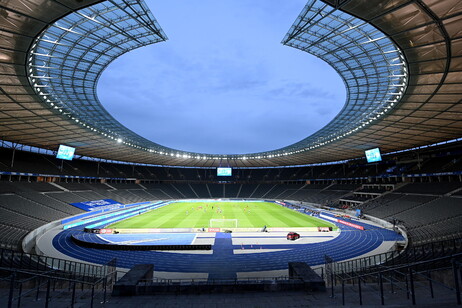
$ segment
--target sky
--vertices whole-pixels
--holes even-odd
[[[147,0],[146,3],[168,37],[167,41],[140,48],[123,55],[110,64],[101,77],[98,84],[98,96],[102,104],[119,122],[140,135],[161,145],[180,150],[211,154],[245,154],[277,149],[299,141],[319,130],[336,116],[345,103],[345,87],[339,75],[326,63],[312,55],[284,45],[280,43],[303,8],[307,0],[190,0]]]

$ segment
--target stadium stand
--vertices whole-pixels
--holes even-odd
[[[52,208],[57,211],[61,212],[68,216],[78,214],[82,212],[73,206],[72,206],[67,203],[59,201],[48,196],[48,194],[39,193],[33,192],[17,192],[15,193],[25,198],[43,205]]]
[[[176,194],[174,194],[167,188],[169,187],[165,187],[161,184],[157,184],[145,183],[142,185],[147,188],[146,192],[150,195],[154,196],[156,200],[157,199],[173,199]]]
[[[336,174],[352,172],[347,168],[358,168],[356,174],[365,174],[371,171],[362,171],[361,166],[340,167],[321,167],[324,179],[292,181],[293,173],[285,168],[254,172],[244,169],[234,173],[246,180],[234,179],[225,183],[220,183],[213,180],[212,171],[206,172],[202,169],[190,169],[186,172],[173,172],[170,167],[170,178],[164,170],[166,180],[158,181],[163,176],[161,171],[154,173],[150,167],[136,167],[142,174],[138,180],[116,179],[105,177],[103,181],[98,179],[52,177],[52,182],[42,182],[40,176],[1,175],[0,186],[0,247],[16,250],[20,250],[22,239],[33,230],[49,222],[66,218],[84,212],[69,203],[105,199],[111,199],[124,204],[145,201],[190,198],[248,198],[290,200],[308,202],[323,207],[335,207],[342,204],[340,200],[350,199],[362,202],[347,205],[347,210],[361,209],[363,214],[381,218],[404,228],[410,241],[405,255],[393,258],[395,264],[410,264],[409,258],[417,258],[418,262],[426,262],[437,257],[442,258],[456,251],[440,248],[440,241],[451,240],[462,236],[462,209],[461,205],[462,187],[460,177],[451,175],[419,176],[397,176],[393,178],[367,178],[335,179]],[[300,167],[295,174],[303,174],[316,171],[317,167]],[[336,272],[335,277],[338,283],[347,279],[343,274]],[[408,164],[408,170],[415,172],[417,162]],[[104,167],[114,174],[119,168],[110,168],[107,162]],[[434,250],[419,248],[424,244],[431,244]],[[404,285],[405,281],[396,278],[395,286]],[[432,163],[432,159],[425,164],[427,169]],[[198,175],[205,176],[206,180],[199,180]],[[128,172],[131,168],[120,168],[124,172]],[[395,298],[384,297],[391,303]],[[453,160],[445,159],[444,166]],[[433,263],[432,268],[439,267],[438,263]],[[336,286],[333,292],[342,292]],[[364,261],[373,264],[373,260]],[[335,174],[328,174],[330,169]],[[253,179],[248,182],[249,175]]]
[[[227,198],[237,198],[239,192],[241,187],[241,185],[237,184],[224,184],[224,197]]]
[[[174,184],[174,186],[180,193],[184,198],[198,198],[198,196],[195,192],[191,187],[190,185],[186,183],[184,184],[176,183],[178,184]]]
[[[249,184],[247,185],[242,185],[240,190],[238,194],[238,197],[241,198],[250,198],[250,197],[256,189],[257,188],[257,184]]]
[[[1,194],[0,205],[6,217],[17,217],[9,221],[9,226],[26,230],[31,230],[47,222],[77,214],[83,211],[69,204],[71,203],[103,199],[111,199],[124,204],[153,200],[162,200],[182,198],[246,198],[291,200],[308,202],[319,205],[342,207],[341,200],[359,201],[347,207],[361,209],[367,214],[387,220],[404,222],[406,227],[416,242],[441,239],[455,231],[459,233],[456,204],[461,200],[457,197],[462,194],[461,182],[434,182],[439,178],[433,178],[433,182],[417,182],[394,184],[358,184],[354,183],[330,184],[282,183],[276,182],[272,184],[262,183],[258,184],[246,183],[154,183],[149,180],[140,184],[132,182],[116,182],[102,183],[59,181],[54,183],[14,181],[1,181],[0,190]],[[368,194],[375,194],[372,199]],[[421,217],[421,212],[428,216]],[[394,185],[396,190],[390,191]],[[427,233],[432,233],[430,239]],[[268,173],[260,173],[264,176]]]
[[[210,194],[212,198],[223,198],[224,196],[224,188],[223,184],[216,184],[208,183],[206,185]]]
[[[371,215],[383,218],[387,218],[393,216],[395,216],[400,213],[414,208],[431,201],[437,198],[432,196],[410,195],[399,195],[399,197],[394,200],[374,209],[367,210],[366,212],[371,214]]]
[[[462,188],[461,183],[459,182],[429,182],[427,183],[411,183],[404,186],[396,190],[398,192],[404,193],[427,194],[443,195]]]
[[[191,183],[190,185],[192,190],[193,190],[198,197],[199,198],[211,198],[210,192],[209,191],[206,185],[201,184]]]
[[[24,198],[18,195],[2,195],[2,198],[0,200],[0,206],[11,211],[20,213],[27,216],[31,216],[37,219],[44,221],[50,221],[57,220],[61,218],[63,213],[61,213],[53,209],[32,201]]]

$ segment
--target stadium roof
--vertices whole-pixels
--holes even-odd
[[[12,1],[0,3],[0,88],[2,100],[0,107],[0,139],[53,150],[60,144],[75,146],[79,155],[115,160],[168,165],[201,166],[271,166],[316,163],[361,157],[366,149],[380,147],[384,153],[455,139],[462,136],[462,2],[455,0],[310,0],[283,40],[283,44],[314,54],[332,65],[344,80],[347,90],[347,100],[343,108],[333,120],[318,132],[292,145],[272,151],[242,155],[220,155],[186,152],[161,146],[130,131],[111,116],[100,103],[96,95],[96,84],[102,72],[111,61],[132,49],[166,40],[166,35],[142,1],[117,0],[99,1],[47,0]]]

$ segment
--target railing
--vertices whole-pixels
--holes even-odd
[[[284,282],[288,283],[292,282],[295,283],[301,280],[294,278],[290,278],[287,276],[280,276],[276,277],[251,277],[228,279],[215,279],[201,278],[179,279],[170,279],[154,278],[140,281],[138,284],[144,286],[160,284],[165,285],[211,285],[237,285],[242,284],[257,283],[261,284],[266,283],[271,283]]]
[[[435,298],[434,286],[438,286],[453,295],[453,299],[456,304],[461,306],[461,287],[460,285],[462,269],[462,253],[450,256],[437,258],[432,260],[424,261],[403,265],[388,268],[384,267],[368,273],[340,273],[332,274],[331,280],[333,282],[330,287],[331,297],[334,298],[337,290],[336,285],[341,285],[341,299],[342,305],[346,305],[348,295],[349,305],[354,299],[356,304],[363,305],[363,292],[365,286],[374,285],[378,286],[377,295],[381,305],[385,305],[385,292],[388,291],[393,294],[393,300],[398,300],[399,296],[404,294],[407,300],[410,300],[413,306],[417,304],[416,292],[417,288],[416,283],[422,285],[420,289],[427,288],[432,299]],[[355,292],[345,292],[345,285],[353,286],[356,290],[357,294],[357,299],[355,300],[351,294]],[[438,274],[444,275],[445,281],[433,278]],[[367,305],[379,304],[368,302]],[[435,264],[441,264],[436,269]],[[375,290],[375,288],[369,288],[369,290]]]
[[[104,276],[99,278],[82,276],[74,278],[66,278],[59,275],[55,275],[54,271],[49,272],[39,273],[22,270],[6,268],[0,268],[1,273],[7,273],[6,277],[0,278],[0,283],[9,283],[9,291],[6,303],[4,299],[0,300],[0,306],[11,308],[14,306],[19,307],[26,302],[26,306],[38,305],[39,301],[44,302],[44,306],[48,307],[50,303],[57,303],[53,306],[63,306],[74,307],[78,297],[78,304],[93,308],[95,304],[103,304],[107,302],[114,283],[117,278],[115,271],[109,272]]]
[[[55,270],[60,271],[68,277],[73,277],[77,275],[90,277],[104,277],[107,273],[108,269],[107,266],[100,265],[96,265],[50,257],[32,254],[5,249],[0,249],[0,267],[7,269],[21,269],[31,271],[42,271]]]
[[[45,306],[46,308],[51,300],[60,301],[58,305],[61,306],[62,301],[67,306],[69,303],[72,308],[76,300],[76,296],[88,306],[93,307],[97,300],[101,303],[105,303],[108,294],[117,278],[116,263],[116,259],[111,260],[107,265],[96,265],[37,255],[3,249],[0,249],[0,272],[3,276],[0,280],[1,284],[8,285],[9,290],[7,303],[1,303],[5,299],[0,297],[0,306],[10,308],[15,304],[18,308],[25,300],[35,300],[33,301],[45,300]],[[32,295],[35,299],[31,299]]]
[[[413,263],[430,259],[434,259],[440,256],[451,256],[462,252],[462,238],[456,238],[454,239],[446,240],[424,244],[422,245],[409,247],[404,251],[392,251],[375,255],[342,262],[332,262],[332,271],[337,274],[339,273],[358,272],[366,272],[375,270],[377,266],[384,266],[382,265],[393,266],[403,264]]]

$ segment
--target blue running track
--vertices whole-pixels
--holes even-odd
[[[324,255],[328,255],[336,261],[340,261],[360,256],[373,250],[385,241],[400,241],[404,240],[403,236],[389,230],[354,221],[355,223],[365,226],[366,230],[362,231],[343,225],[337,224],[342,231],[337,237],[325,242],[308,244],[260,245],[255,249],[284,249],[288,250],[260,253],[233,254],[233,250],[241,249],[241,245],[233,245],[230,233],[217,233],[213,247],[213,254],[199,254],[152,251],[113,251],[79,247],[71,241],[71,235],[84,236],[82,230],[70,229],[60,232],[53,240],[53,246],[61,252],[71,257],[85,261],[101,264],[105,264],[113,258],[117,258],[119,267],[130,268],[136,264],[145,263],[153,263],[157,271],[193,273],[209,273],[209,279],[218,278],[234,278],[238,272],[280,270],[287,269],[288,262],[307,262],[310,266],[324,264]],[[98,237],[93,235],[92,240],[107,244],[107,236]],[[162,238],[167,238],[170,234],[156,234]],[[178,244],[182,241],[188,241],[188,238],[178,238]],[[138,234],[137,238],[128,238],[124,240],[141,240]],[[248,245],[244,245],[244,249],[253,249]]]
[[[99,235],[82,232],[73,236],[82,241],[93,243],[128,245],[191,245],[197,235],[194,233],[171,233],[127,234],[99,234]]]

